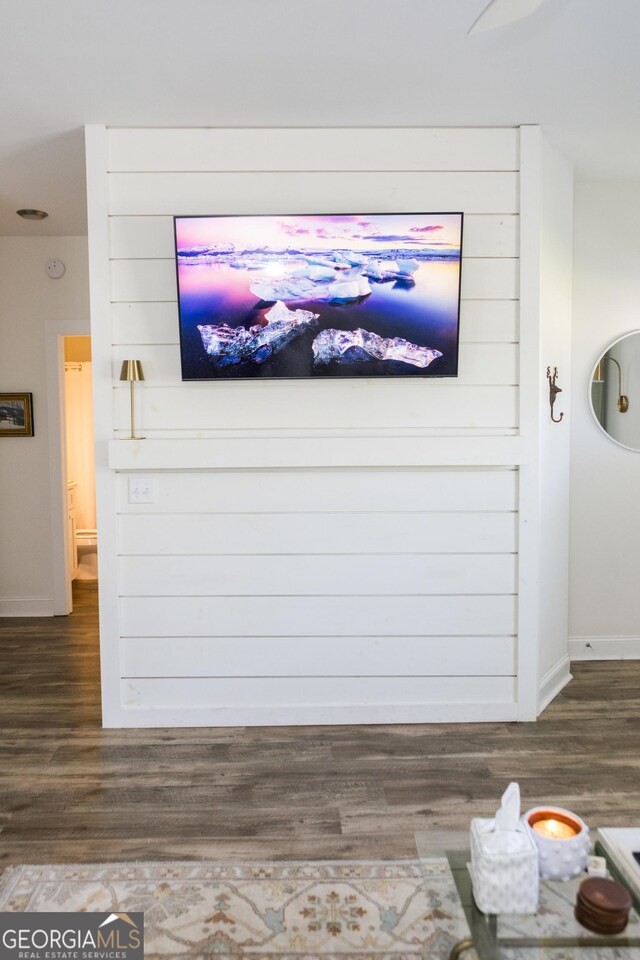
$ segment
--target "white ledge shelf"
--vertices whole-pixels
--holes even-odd
[[[526,443],[521,436],[477,437],[276,437],[263,438],[181,439],[110,440],[108,446],[108,466],[116,471],[219,469],[236,469],[369,467],[472,466],[515,466],[526,462]]]

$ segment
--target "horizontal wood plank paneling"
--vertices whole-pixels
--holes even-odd
[[[514,466],[529,462],[530,448],[526,440],[516,435],[467,434],[452,436],[416,431],[399,431],[375,431],[350,431],[284,432],[264,430],[218,431],[213,437],[149,438],[137,441],[111,440],[108,449],[108,463],[112,469],[130,471],[175,469],[178,464],[181,470],[250,469],[327,469],[351,467],[360,468]]]
[[[473,384],[490,386],[501,385],[514,385],[518,383],[519,375],[519,351],[516,344],[486,343],[478,343],[468,344],[464,343],[459,346],[459,359],[458,380],[459,384]]]
[[[264,722],[302,721],[325,722],[334,709],[355,720],[432,719],[515,716],[517,546],[517,466],[529,453],[513,434],[518,426],[519,135],[516,130],[156,130],[109,131],[109,220],[114,426],[117,436],[129,432],[129,389],[118,381],[121,359],[141,358],[147,380],[136,390],[136,421],[147,441],[109,444],[110,466],[143,474],[159,469],[152,505],[129,504],[127,475],[117,477],[119,625],[123,706],[150,724],[156,709],[179,722],[233,721],[240,702]],[[182,382],[172,215],[355,212],[464,211],[459,377],[450,379]],[[269,138],[268,156],[254,149],[261,136]]]
[[[388,705],[399,722],[407,722],[404,711],[413,706],[423,708],[414,715],[413,723],[432,704],[451,708],[447,719],[460,720],[461,711],[474,704],[512,704],[514,700],[514,680],[509,677],[434,677],[371,678],[333,677],[259,678],[246,677],[242,678],[180,678],[126,679],[121,682],[122,705],[131,708],[156,708],[185,710],[183,723],[189,725],[189,711],[201,708],[237,710],[239,706],[274,707],[274,714],[264,720],[268,725],[291,721],[292,708],[301,707],[295,723],[317,722],[318,710],[311,719],[303,719],[314,707],[325,708],[329,717],[333,706],[360,707],[369,714],[378,705]],[[286,708],[284,716],[277,717],[281,707]],[[384,722],[394,722],[385,713]],[[229,725],[229,716],[219,721]]]
[[[391,130],[376,128],[349,129],[345,128],[308,129],[168,128],[143,129],[113,127],[109,132],[109,171],[204,171],[231,170],[235,171],[360,170],[474,170],[517,170],[519,155],[517,128],[399,128]]]
[[[119,583],[121,596],[223,596],[280,595],[285,591],[289,595],[407,595],[510,594],[516,591],[516,554],[372,556],[360,555],[271,555],[266,556],[124,556],[119,558]]]
[[[149,375],[147,381],[136,389],[136,422],[142,431],[160,430],[175,425],[186,432],[213,429],[270,429],[287,428],[308,431],[316,429],[397,429],[400,409],[402,430],[432,428],[442,430],[464,428],[471,430],[484,428],[507,429],[517,427],[518,394],[515,386],[467,386],[451,381],[405,380],[395,385],[387,381],[274,381],[268,384],[242,381],[211,384],[192,383],[171,387],[154,387]],[[126,384],[114,386],[114,427],[128,433],[130,426],[130,404],[129,389]]]
[[[128,216],[109,217],[110,255],[111,259],[167,259],[175,256],[173,216]]]
[[[463,255],[465,259],[477,258],[502,257],[519,257],[519,215],[514,213],[509,215],[501,214],[476,214],[465,212],[463,231]]]
[[[518,301],[487,299],[485,300],[469,300],[461,301],[460,308],[460,343],[495,342],[519,342]]]
[[[461,384],[512,385],[517,383],[518,375],[518,349],[515,344],[476,343],[461,345],[459,353],[459,372],[457,383]],[[156,387],[164,386],[173,388],[182,384],[179,346],[174,344],[165,345],[155,344],[150,346],[140,345],[135,356],[142,361],[146,379]],[[117,384],[123,358],[129,360],[130,350],[128,345],[113,347],[113,379]],[[206,383],[201,389],[204,394],[209,390]],[[129,387],[125,384],[124,388],[128,393]]]
[[[177,345],[179,341],[179,326],[177,302],[169,301],[167,302],[128,302],[112,303],[111,310],[113,343],[117,345],[126,344],[158,344],[169,343]]]
[[[139,302],[120,302],[112,304],[112,321],[113,343],[117,345],[130,344],[179,344],[179,326],[177,302]],[[518,342],[518,305],[515,300],[462,300],[460,311],[460,343],[495,342]]]
[[[468,259],[463,259],[462,270],[461,295],[463,299],[481,299],[496,300],[500,299],[513,300],[518,298],[519,261],[517,259],[501,258],[486,259],[482,258]]]
[[[128,301],[177,301],[177,290],[175,261],[171,259],[157,260],[112,260],[110,266],[111,288],[111,302]]]
[[[119,519],[120,549],[122,554],[237,554],[380,553],[479,553],[502,553],[515,551],[515,513],[354,513],[350,514],[264,513],[264,506],[256,503],[256,514],[225,513],[120,515]]]
[[[390,662],[387,641],[377,636],[340,637],[333,636],[310,638],[258,637],[177,637],[124,638],[121,643],[123,677],[243,677],[250,663],[253,676],[275,677],[282,676],[513,676],[515,671],[515,642],[513,637],[395,637],[393,644],[393,658]],[[292,641],[304,646],[304,659],[291,656]]]
[[[197,513],[215,511],[255,513],[258,506],[266,512],[289,512],[295,502],[309,512],[341,512],[386,510],[419,511],[514,511],[517,505],[517,474],[516,470],[471,468],[454,470],[417,469],[363,470],[234,471],[199,473],[164,472],[156,478],[154,504],[145,505],[128,503],[129,478],[123,475],[118,476],[118,511],[129,513]]]
[[[111,297],[113,302],[158,301],[177,300],[177,292],[175,263],[173,259],[141,260],[124,260],[111,260]],[[462,262],[462,297],[466,299],[517,299],[518,260],[513,258],[477,258]]]
[[[220,172],[113,173],[109,177],[110,215],[135,215],[266,214],[377,212],[413,212],[417,210],[451,212],[462,211],[474,214],[509,214],[518,212],[518,174],[511,172],[401,172],[329,172],[316,173]]]
[[[400,597],[383,595],[375,597],[292,597],[288,596],[121,598],[121,636],[233,636],[310,637],[366,635],[384,637],[427,635],[440,636],[475,635],[510,635],[515,633],[516,623],[515,597],[509,596],[459,596]],[[393,649],[387,644],[387,659],[393,660]],[[248,662],[245,675],[254,675]],[[295,648],[290,647],[289,657]]]
[[[173,258],[175,254],[172,216],[128,216],[109,217],[110,259],[160,259]],[[519,222],[517,214],[467,214],[464,221],[463,253],[466,258],[485,257],[517,257],[519,253],[518,235]]]

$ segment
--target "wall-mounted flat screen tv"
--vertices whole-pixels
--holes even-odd
[[[183,381],[255,378],[452,377],[457,376],[462,229],[463,213],[229,216],[188,216],[174,217],[182,372]]]

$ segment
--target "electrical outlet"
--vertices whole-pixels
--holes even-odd
[[[128,483],[128,495],[129,503],[155,503],[155,480],[147,477],[130,477]]]

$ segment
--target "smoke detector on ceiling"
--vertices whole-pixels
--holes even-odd
[[[47,268],[46,268],[48,276],[52,279],[59,279],[64,275],[66,268],[64,263],[59,259],[51,259],[47,264]]]
[[[522,19],[530,15],[541,6],[544,0],[491,0],[468,30],[468,34],[494,29]]]

